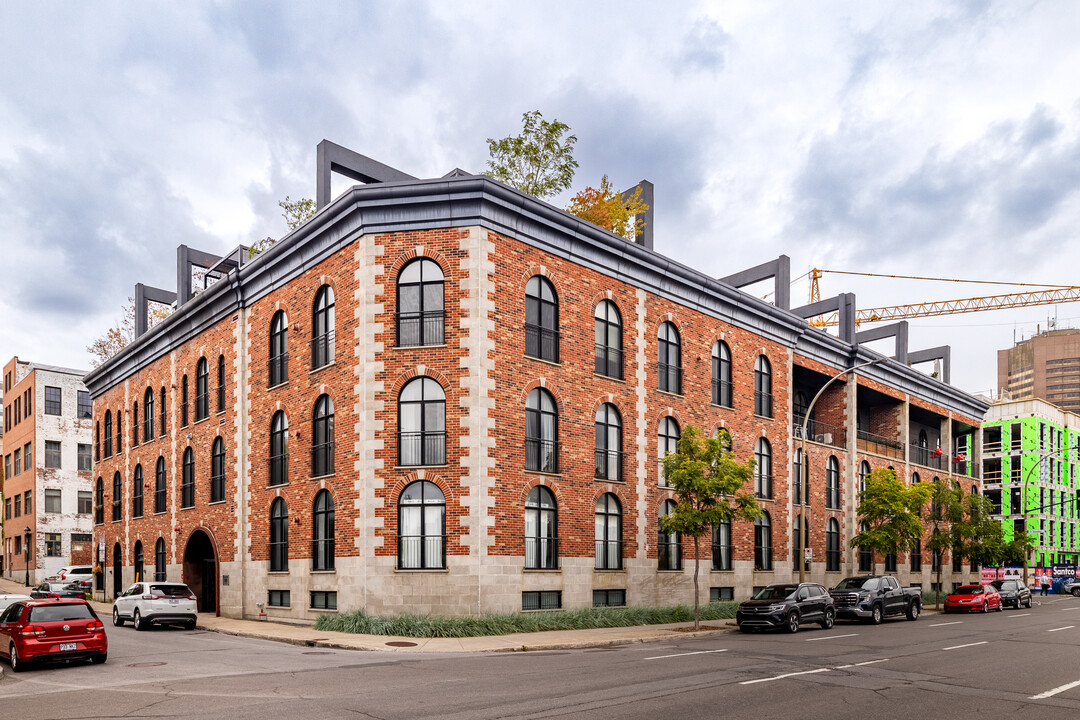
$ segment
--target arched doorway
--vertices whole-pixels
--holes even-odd
[[[120,543],[115,543],[113,550],[113,597],[119,597],[124,590],[122,582],[122,552]]]
[[[199,612],[207,612],[217,614],[217,557],[214,542],[204,530],[194,530],[188,541],[184,551],[182,580],[187,584],[197,598]]]

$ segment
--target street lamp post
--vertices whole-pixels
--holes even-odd
[[[799,540],[798,562],[799,566],[799,583],[805,582],[805,539],[808,532],[807,519],[802,508],[809,507],[808,488],[808,460],[806,452],[806,439],[809,419],[814,405],[828,386],[843,376],[863,368],[885,362],[888,358],[883,357],[875,360],[859,364],[841,371],[829,379],[818,391],[809,404],[804,415],[801,429],[800,448],[800,476],[796,481],[803,483],[800,493],[799,513],[800,525],[798,532]]]
[[[1021,516],[1025,524],[1024,534],[1028,534],[1026,526],[1026,487],[1032,474],[1036,469],[1040,468],[1044,460],[1052,455],[1056,454],[1058,450],[1051,450],[1041,454],[1037,461],[1028,472],[1024,475],[1024,481],[1021,486]],[[1025,548],[1024,566],[1023,581],[1026,587],[1028,581],[1028,570],[1031,548]],[[1040,512],[1045,509],[1045,506],[1040,506],[1035,512]]]
[[[30,587],[29,576],[30,548],[31,536],[31,530],[29,526],[26,526],[24,530],[24,538],[25,544],[24,553],[26,569],[25,587]]]

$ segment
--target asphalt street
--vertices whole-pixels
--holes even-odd
[[[971,615],[926,614],[919,621],[891,620],[879,627],[841,622],[828,632],[812,625],[795,634],[718,632],[685,640],[567,651],[443,655],[363,652],[309,648],[198,631],[159,629],[143,632],[109,626],[110,656],[107,664],[60,666],[13,675],[5,664],[0,687],[0,718],[164,717],[245,719],[283,717],[431,718],[714,718],[723,716],[782,718],[941,718],[978,713],[994,719],[1019,712],[1049,713],[1080,710],[1080,598],[1052,597],[1030,609]]]

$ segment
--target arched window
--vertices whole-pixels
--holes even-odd
[[[135,582],[141,582],[145,580],[144,571],[144,551],[141,541],[137,540],[134,546],[134,578]]]
[[[402,491],[398,505],[398,567],[402,569],[445,569],[445,498],[438,486],[429,481],[418,481],[410,484]]]
[[[188,378],[186,374],[182,377],[181,390],[181,404],[180,408],[181,414],[181,427],[187,427],[189,423],[189,417],[188,413],[189,403],[189,395]]]
[[[270,565],[269,572],[284,572],[288,570],[288,512],[286,503],[283,498],[278,497],[272,503],[270,518],[270,538],[269,543]]]
[[[335,361],[335,303],[334,290],[328,285],[323,285],[316,293],[313,311],[312,368],[317,370]]]
[[[205,419],[209,416],[209,396],[208,373],[208,363],[206,358],[200,358],[197,364],[196,381],[196,407],[195,418],[196,422]]]
[[[112,414],[111,410],[106,410],[105,414],[104,441],[104,457],[109,459],[112,455]]]
[[[527,569],[556,569],[558,565],[557,505],[550,490],[542,486],[537,486],[530,491],[525,504],[525,565]]]
[[[757,497],[769,499],[773,498],[772,477],[772,463],[771,446],[766,438],[761,437],[756,441],[754,453],[756,465],[754,470],[755,484],[755,493]]]
[[[134,471],[133,480],[132,517],[138,518],[143,516],[144,486],[144,479],[143,470],[141,464],[137,464]]]
[[[166,390],[163,385],[160,390],[160,435],[165,437],[167,430],[166,421],[167,413]]]
[[[154,580],[160,582],[166,581],[167,577],[167,570],[166,547],[164,539],[159,537],[155,546],[155,573]]]
[[[621,506],[616,496],[612,493],[605,493],[597,501],[595,512],[595,568],[599,570],[620,570],[622,566],[622,517]]]
[[[768,512],[764,511],[761,517],[755,520],[754,527],[754,554],[755,570],[761,570],[765,571],[772,570],[772,539],[771,518]]]
[[[444,274],[439,264],[429,258],[417,258],[405,265],[399,273],[397,285],[397,342],[399,347],[440,345],[444,343],[445,316],[444,311]]]
[[[165,462],[163,457],[159,457],[156,464],[155,477],[155,513],[161,513],[166,511],[166,479]]]
[[[793,395],[793,420],[795,425],[801,430],[801,425],[806,417],[810,399],[806,392],[802,390],[796,390]]]
[[[226,397],[226,362],[223,354],[218,357],[217,380],[217,412],[221,413],[225,411]]]
[[[858,567],[860,572],[869,572],[873,571],[873,552],[868,546],[859,546],[858,551]],[[869,526],[864,522],[860,527],[860,532],[868,532]]]
[[[528,394],[526,402],[526,422],[525,435],[526,469],[556,474],[559,470],[558,455],[558,418],[556,404],[550,392],[542,388],[535,388]]]
[[[793,519],[793,533],[792,546],[793,568],[797,569],[799,565],[799,532],[801,527],[803,533],[803,546],[804,550],[811,547],[809,531],[810,523],[808,518],[805,528],[803,527],[801,515],[796,514]],[[809,569],[809,563],[805,566]]]
[[[312,545],[312,570],[317,571],[326,571],[333,570],[335,566],[335,510],[332,496],[328,490],[323,489],[316,496],[313,510]]]
[[[826,535],[826,571],[840,571],[840,537],[839,522],[834,518],[830,518],[827,524]]]
[[[181,494],[182,496],[181,508],[189,508],[194,506],[194,496],[195,492],[194,481],[194,454],[192,448],[188,447],[183,454]]]
[[[675,509],[675,501],[668,499],[661,504],[658,522],[658,570],[681,570],[681,533],[665,530],[663,525],[665,518],[673,514]]]
[[[269,343],[269,386],[273,387],[285,383],[288,379],[288,320],[284,310],[278,310],[272,318]]]
[[[154,413],[154,392],[152,388],[147,388],[144,397],[144,414],[143,418],[144,430],[144,442],[149,442],[155,438],[154,425],[155,416]]]
[[[315,406],[313,426],[312,467],[312,474],[316,477],[334,474],[334,406],[329,396],[324,394],[317,399]]]
[[[663,467],[663,459],[666,455],[677,452],[678,442],[681,438],[681,429],[675,418],[668,416],[661,420],[658,429],[658,486],[668,486]]]
[[[117,471],[114,475],[113,481],[112,498],[112,513],[111,518],[113,522],[120,521],[122,516],[121,500],[122,492],[121,474]]]
[[[615,304],[609,300],[603,300],[597,305],[594,313],[595,323],[595,359],[594,370],[596,374],[618,379],[623,379],[622,329],[621,316]]]
[[[921,538],[917,538],[913,541],[909,556],[910,572],[922,572]]]
[[[806,463],[806,467],[803,466],[803,456],[801,448],[796,448],[794,452],[794,459],[792,469],[792,479],[793,501],[794,505],[810,504],[810,499],[809,462]]]
[[[622,481],[623,477],[622,468],[622,426],[620,414],[613,404],[605,403],[598,410],[595,417],[595,477],[599,479],[605,479],[613,481]]]
[[[532,276],[526,286],[525,341],[526,346],[525,355],[552,362],[559,362],[559,315],[558,302],[553,286],[545,277]]]
[[[225,499],[225,448],[223,440],[220,436],[215,438],[212,446],[211,463],[210,492],[210,503],[223,502]]]
[[[96,481],[95,494],[95,524],[103,524],[104,520],[104,487],[103,480],[100,476]]]
[[[398,405],[398,466],[444,465],[446,461],[446,440],[445,425],[446,407],[445,392],[438,382],[428,377],[417,377],[406,383],[399,394]]]
[[[269,485],[274,486],[288,483],[288,433],[289,427],[287,417],[284,411],[279,410],[274,414],[271,424],[270,447],[270,476]]]
[[[140,418],[138,405],[138,401],[133,401],[131,431],[132,432],[131,445],[133,448],[138,446],[139,431],[139,418]]]
[[[732,530],[730,520],[724,520],[716,524],[713,529],[712,546],[712,569],[724,571],[733,570],[732,559]]]
[[[658,390],[675,394],[681,394],[681,342],[679,334],[673,323],[669,322],[663,322],[658,329],[657,369],[658,383]]]
[[[869,463],[865,460],[860,463],[859,470],[859,490],[860,496],[866,489],[866,485],[871,473],[871,469]]]
[[[772,404],[772,382],[771,365],[768,359],[763,355],[759,355],[755,364],[755,415],[769,418],[773,417]]]
[[[921,482],[921,480],[920,476],[917,472],[913,472],[911,478],[911,484],[916,484]]]
[[[100,448],[101,432],[100,421],[95,424],[95,440],[94,457],[95,461],[99,461],[101,456],[100,453]]]
[[[830,509],[840,509],[840,470],[839,463],[835,456],[830,456],[827,462],[826,479],[826,507]]]
[[[121,407],[117,409],[116,418],[116,449],[117,455],[123,451],[123,441],[122,437],[123,431],[122,425],[123,421],[123,408]]]
[[[932,481],[934,486],[933,493],[931,496],[930,515],[932,519],[940,519],[941,515],[941,508],[938,499],[941,492],[941,483],[940,478],[934,477]]]
[[[724,341],[717,341],[712,347],[712,403],[719,406],[732,407],[732,398],[733,394],[731,356],[730,349]]]

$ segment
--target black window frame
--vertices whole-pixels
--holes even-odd
[[[839,521],[835,518],[829,518],[826,527],[826,571],[831,572],[839,571],[841,567],[840,532]]]
[[[658,514],[658,522],[657,567],[659,571],[682,571],[682,535],[678,532],[668,532],[663,529],[663,518],[673,513],[676,505],[673,499],[667,499],[661,502]]]
[[[132,435],[131,440],[131,447],[134,448],[138,446],[139,442],[139,437],[140,417],[138,400],[133,401],[132,410],[132,416],[131,431]]]
[[[526,282],[525,297],[525,356],[555,363],[560,363],[559,299],[553,284],[549,279],[541,275],[535,275]]]
[[[112,486],[112,501],[111,505],[112,509],[111,518],[112,522],[119,522],[122,518],[122,509],[121,505],[122,493],[122,479],[119,471],[115,471]]]
[[[546,388],[539,387],[531,390],[526,399],[525,416],[525,470],[555,474],[559,473],[559,409],[554,397]]]
[[[826,468],[826,482],[825,505],[826,509],[839,509],[841,499],[840,476],[840,469],[839,462],[835,456],[830,455],[827,461]]]
[[[225,412],[226,406],[226,363],[224,354],[220,354],[218,359],[217,378],[218,382],[217,393],[217,412],[221,413]]]
[[[313,505],[312,542],[312,571],[333,571],[335,567],[335,508],[332,495],[329,490],[324,488],[317,492]]]
[[[104,458],[107,459],[112,457],[113,452],[112,431],[113,433],[112,417],[112,413],[111,409],[106,409],[104,423]]]
[[[771,362],[763,353],[756,357],[754,375],[755,379],[754,412],[756,416],[767,418],[773,418],[772,376]]]
[[[621,380],[623,376],[623,331],[621,314],[616,304],[607,298],[598,303],[594,311],[594,374]]]
[[[150,442],[156,438],[154,423],[155,419],[155,409],[154,405],[155,397],[155,393],[153,387],[148,387],[144,395],[143,415],[144,437],[144,442]]]
[[[284,310],[278,310],[273,316],[270,324],[269,345],[268,376],[268,387],[272,388],[285,384],[288,380],[288,322],[287,315]]]
[[[769,571],[773,569],[773,550],[771,514],[767,511],[763,511],[762,515],[754,523],[754,570]]]
[[[608,492],[602,494],[596,503],[594,524],[595,534],[595,570],[623,570],[622,551],[623,544],[622,537],[623,530],[621,502],[614,493]]]
[[[270,432],[269,481],[269,486],[278,486],[288,484],[289,427],[287,415],[284,410],[277,410],[272,418]]]
[[[167,580],[167,565],[166,546],[163,538],[159,537],[155,544],[155,570],[154,581],[159,582],[163,582]]]
[[[141,464],[137,464],[134,471],[133,478],[132,518],[140,518],[143,516],[144,486],[144,476]]]
[[[732,547],[732,525],[730,520],[723,520],[713,525],[712,540],[712,569],[716,571],[729,571],[733,569]]]
[[[91,445],[87,444],[77,443],[77,472],[92,472],[93,460]]]
[[[657,433],[658,443],[658,487],[670,487],[664,474],[663,465],[663,459],[667,454],[677,452],[677,446],[681,438],[681,426],[675,417],[669,415],[660,420]],[[671,433],[674,427],[674,434]]]
[[[657,333],[657,387],[659,391],[678,395],[682,394],[681,336],[675,324],[670,321],[664,321],[659,327]]]
[[[165,512],[167,507],[167,489],[166,468],[164,458],[159,456],[155,468],[155,514]]]
[[[398,273],[396,283],[396,299],[395,330],[397,347],[427,347],[445,345],[445,274],[439,263],[428,257],[417,257],[405,264]],[[434,279],[429,280],[429,273]],[[407,305],[409,310],[402,310]]]
[[[62,469],[62,441],[56,441],[44,440],[44,467],[47,469]]]
[[[181,428],[189,426],[189,388],[188,377],[186,374],[182,377],[181,390],[181,403],[180,407],[181,413]]]
[[[558,534],[558,506],[554,493],[548,488],[542,485],[533,487],[526,499],[524,510],[525,528],[524,545],[525,569],[555,570],[559,568]],[[534,531],[530,534],[530,519]],[[551,531],[545,534],[545,528]]]
[[[211,460],[210,487],[210,504],[224,502],[225,498],[225,447],[222,437],[216,436],[212,445]]]
[[[427,480],[418,480],[407,485],[399,494],[397,523],[398,532],[397,569],[408,570],[446,569],[446,506],[445,493],[434,483]],[[430,527],[430,523],[434,518],[437,528]]]
[[[724,340],[719,340],[714,343],[712,350],[712,404],[723,407],[733,408],[732,360],[730,348]]]
[[[167,415],[167,399],[166,390],[163,385],[160,390],[160,437],[164,437],[167,433],[167,427],[166,423]]]
[[[88,419],[92,417],[92,402],[88,391],[79,390],[77,393],[77,418],[84,419]]]
[[[209,417],[209,377],[208,362],[205,357],[201,357],[197,363],[196,376],[196,389],[195,422],[199,422]]]
[[[104,522],[104,487],[103,478],[98,476],[95,486],[95,497],[94,501],[95,525],[102,525]]]
[[[328,394],[322,394],[316,401],[313,416],[312,461],[311,469],[313,477],[321,477],[335,474],[334,408],[333,402]]]
[[[311,365],[313,370],[327,366],[335,362],[335,339],[336,335],[335,328],[336,321],[335,298],[333,287],[325,283],[317,290],[313,304],[312,315],[312,336]]]
[[[616,482],[622,482],[624,478],[623,465],[623,426],[620,412],[614,404],[605,402],[598,409],[594,419],[595,441],[595,469],[594,478]]]
[[[755,488],[755,496],[764,499],[773,499],[773,484],[771,444],[766,437],[759,437],[755,442],[754,452],[755,462],[754,474]]]
[[[288,547],[288,508],[284,498],[279,497],[274,499],[270,511],[269,556],[269,572],[287,572],[289,568]]]
[[[62,489],[58,488],[45,488],[43,492],[43,504],[42,508],[45,513],[50,514],[62,513]],[[55,509],[50,509],[51,506]]]
[[[54,386],[44,386],[44,406],[43,410],[45,415],[49,415],[58,416],[62,415],[62,389]]]
[[[440,466],[446,464],[446,392],[439,382],[429,376],[418,376],[405,383],[398,395],[398,455],[397,462],[399,467]]]
[[[181,509],[185,509],[194,507],[195,503],[194,458],[194,452],[192,448],[188,446],[183,454],[182,467],[181,498]]]
[[[137,583],[146,581],[144,569],[144,550],[141,540],[136,540],[133,550],[133,564],[134,578]]]

